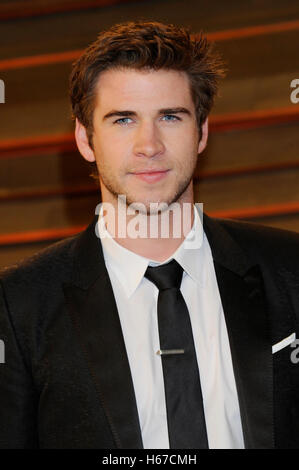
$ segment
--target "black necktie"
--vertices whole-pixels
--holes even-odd
[[[165,391],[170,449],[199,449],[208,448],[208,443],[203,406],[199,372],[193,338],[191,324],[188,309],[180,290],[183,271],[182,267],[173,259],[170,263],[154,267],[148,267],[145,273],[145,277],[155,284],[159,290],[158,301],[158,322],[160,342],[160,351],[162,362]]]

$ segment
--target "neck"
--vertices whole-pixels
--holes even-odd
[[[103,202],[102,208],[107,230],[117,243],[129,250],[144,257],[161,262],[167,259],[174,253],[184,240],[192,228],[194,221],[194,210],[193,201],[180,200],[170,206],[161,213],[149,214],[143,214],[136,209],[136,213],[132,214],[132,210],[128,210],[127,206],[123,203],[115,205],[111,215]]]

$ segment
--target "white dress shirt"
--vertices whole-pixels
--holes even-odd
[[[123,247],[112,238],[103,224],[98,223],[98,231],[102,245],[105,262],[111,282],[117,306],[133,382],[144,448],[155,449],[169,449],[169,445],[163,375],[161,357],[155,353],[160,349],[157,314],[158,288],[144,276],[148,265],[155,266],[166,263],[174,258],[184,269],[181,287],[181,291],[189,310],[200,376],[209,447],[211,449],[223,448],[232,449],[244,448],[243,436],[238,399],[225,320],[216,278],[210,246],[204,233],[201,246],[194,249],[186,249],[186,239],[168,259],[161,263],[143,257]],[[194,206],[194,227],[196,232],[202,229],[201,220]]]

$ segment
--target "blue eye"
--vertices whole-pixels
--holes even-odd
[[[170,119],[165,119],[168,121],[179,120],[181,119],[177,116],[173,115],[168,114],[170,115],[167,115],[163,116],[163,120],[165,118],[172,118]]]
[[[127,124],[129,123],[128,120],[132,119],[128,117],[123,117],[125,118],[121,118],[115,121],[114,123],[123,124]]]

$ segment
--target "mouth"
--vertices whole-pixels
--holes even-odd
[[[149,183],[155,182],[159,181],[165,177],[170,170],[169,169],[165,170],[144,170],[137,172],[130,173],[134,176],[135,176],[140,179]]]

